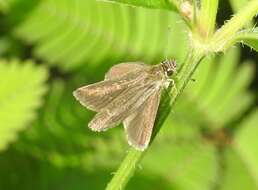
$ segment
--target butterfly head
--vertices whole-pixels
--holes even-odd
[[[175,60],[164,60],[166,61],[162,61],[161,64],[163,70],[167,77],[168,76],[172,76],[172,74],[176,72],[177,67],[176,62]]]

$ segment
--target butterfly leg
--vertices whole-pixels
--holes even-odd
[[[178,92],[175,81],[173,80],[175,79],[167,79],[168,83],[169,81],[169,85],[168,88],[171,84],[172,88],[173,89],[177,92],[175,93],[178,94]]]

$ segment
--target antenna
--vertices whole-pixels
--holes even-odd
[[[165,60],[168,61],[168,57],[169,45],[169,35],[172,30],[172,27],[169,25],[167,29],[166,42],[166,44],[164,54]]]

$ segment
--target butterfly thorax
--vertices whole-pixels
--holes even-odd
[[[166,76],[162,68],[161,64],[159,64],[151,66],[149,71],[148,72],[149,77],[153,80],[157,81],[162,80],[166,80],[167,77]]]

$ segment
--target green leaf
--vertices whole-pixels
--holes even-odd
[[[89,70],[88,66],[97,66],[102,63],[101,67],[127,60],[127,61],[142,60],[148,63],[155,63],[167,56],[176,58],[181,63],[186,55],[187,46],[187,35],[184,31],[186,27],[183,22],[179,23],[180,17],[168,11],[128,7],[115,4],[96,2],[95,0],[79,1],[58,1],[42,1],[15,29],[14,32],[17,37],[24,40],[30,44],[35,44],[34,55],[44,60],[52,65],[57,65],[61,70],[68,71],[87,66],[87,70]],[[171,31],[168,37],[168,26],[171,25]],[[163,54],[168,51],[168,55]]]
[[[244,44],[248,46],[256,51],[258,51],[258,28],[256,27],[257,28],[247,29],[243,30],[234,35],[231,40],[228,41],[225,46],[226,48],[231,46],[236,43],[240,43]]]
[[[51,84],[49,92],[47,95],[45,105],[39,111],[39,119],[32,123],[33,127],[25,131],[21,135],[21,139],[15,144],[15,148],[21,152],[25,152],[30,155],[49,162],[61,168],[70,167],[81,167],[88,171],[89,171],[96,167],[113,167],[119,162],[126,144],[125,136],[121,127],[117,127],[121,130],[113,130],[112,133],[104,133],[100,134],[92,132],[88,129],[87,124],[93,116],[93,113],[83,107],[76,101],[72,95],[72,91],[76,88],[75,83],[73,79],[68,83],[60,79],[57,79]],[[107,160],[112,160],[112,162],[107,162]]]
[[[23,132],[19,141],[14,147],[24,153],[51,163],[63,169],[68,167],[88,173],[95,178],[104,175],[105,179],[98,182],[92,189],[103,188],[110,175],[125,153],[127,145],[124,132],[121,126],[106,133],[96,134],[87,129],[87,124],[92,117],[92,113],[80,106],[72,96],[72,91],[79,86],[100,80],[100,78],[110,65],[122,60],[143,60],[149,62],[155,62],[164,57],[167,41],[167,25],[173,25],[169,43],[169,56],[175,57],[179,63],[183,61],[187,48],[185,26],[177,23],[179,17],[165,11],[151,9],[133,8],[91,1],[40,1],[35,9],[29,11],[14,32],[17,37],[33,45],[33,55],[47,61],[65,71],[73,71],[82,67],[83,71],[74,73],[79,80],[72,79],[68,76],[65,80],[54,79],[51,83],[51,89],[47,97],[45,106],[40,109],[40,118],[31,125],[35,126]],[[142,165],[144,170],[137,173],[141,176],[151,174],[153,179],[160,180],[170,189],[212,189],[215,183],[220,182],[217,150],[215,143],[208,141],[204,138],[200,128],[204,126],[210,128],[217,127],[224,128],[246,111],[253,102],[253,95],[245,91],[253,78],[253,66],[248,63],[238,67],[238,51],[232,51],[224,58],[207,57],[194,77],[197,82],[190,82],[187,91],[177,103],[177,106],[160,132],[160,137],[153,142],[153,150],[148,153]],[[90,178],[84,175],[82,179],[70,184],[73,188],[81,185],[79,181]],[[48,173],[52,174],[54,170],[44,170],[47,183],[49,177]],[[64,186],[69,189],[69,180],[64,180]],[[163,111],[166,109],[167,105],[162,107]],[[97,66],[93,70],[90,66]],[[70,175],[77,176],[77,172]],[[124,167],[125,172],[129,171]],[[58,182],[60,178],[55,178]]]
[[[150,175],[158,174],[168,181],[173,187],[177,187],[177,189],[184,190],[192,189],[194,190],[205,189],[209,189],[217,180],[218,165],[217,162],[216,148],[212,145],[203,143],[200,138],[190,141],[177,139],[179,140],[173,139],[167,139],[166,143],[160,144],[158,141],[153,144],[152,150],[147,153],[142,162],[141,167],[144,171]],[[138,171],[139,174],[143,171]]]
[[[163,9],[174,10],[174,11],[178,9],[180,1],[178,0],[99,0],[101,1],[115,3],[122,3],[127,5],[136,6],[151,8],[159,9]]]
[[[222,128],[233,120],[238,117],[248,109],[254,100],[254,96],[246,91],[254,77],[254,63],[246,62],[240,66],[238,65],[239,59],[239,52],[237,48],[233,48],[226,54],[217,58],[213,57],[208,57],[203,61],[193,77],[196,81],[189,84],[185,92],[178,102],[175,109],[175,114],[190,125],[205,126],[211,129]]]
[[[71,190],[80,190],[85,186],[87,189],[102,190],[105,188],[105,184],[111,174],[111,170],[104,168],[95,168],[91,171],[85,171],[85,169],[81,167],[73,168],[61,168],[49,163],[44,160],[39,160],[21,152],[15,151],[12,148],[7,151],[0,154],[0,166],[1,170],[0,175],[0,189],[17,189],[17,187],[22,190],[33,190],[36,186],[38,190],[54,189]],[[171,190],[171,188],[164,179],[157,175],[148,176],[144,175],[136,176],[136,183],[126,189],[131,190],[135,190],[136,185],[141,190],[149,189],[153,189]]]
[[[40,66],[35,66],[32,61],[27,61],[23,63],[17,60],[8,61],[0,60],[0,106],[0,146],[0,151],[6,149],[8,144],[16,140],[17,136],[20,131],[25,129],[32,120],[35,119],[36,114],[36,110],[42,103],[42,97],[46,91],[46,87],[45,83],[47,78],[47,72],[45,68]]]
[[[233,190],[231,189],[237,190],[248,189],[252,190],[256,190],[258,186],[257,185],[255,180],[250,173],[243,159],[231,146],[230,148],[226,149],[224,153],[224,161],[223,165],[220,166],[223,167],[223,172],[221,177],[223,177],[219,183],[219,189],[224,190]]]
[[[235,41],[238,42],[242,43],[257,51],[258,53],[258,27],[257,27],[253,29],[246,30],[239,32],[235,38]]]
[[[241,123],[239,127],[240,129],[235,136],[234,141],[233,148],[237,151],[244,163],[249,173],[252,177],[256,183],[257,188],[258,186],[258,145],[257,136],[258,130],[257,126],[258,120],[258,109],[251,114]]]

